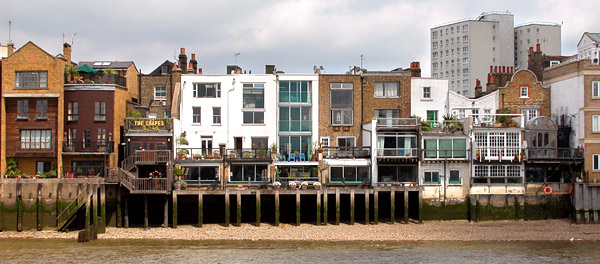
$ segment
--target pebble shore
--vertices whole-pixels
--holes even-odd
[[[274,240],[293,241],[297,240],[316,241],[600,241],[600,225],[591,224],[577,225],[567,220],[515,221],[472,222],[460,221],[428,221],[423,224],[412,223],[406,224],[397,223],[392,224],[365,225],[361,224],[349,225],[345,224],[337,225],[317,226],[309,224],[303,224],[299,226],[283,224],[277,227],[269,224],[263,224],[259,227],[249,224],[244,224],[240,227],[226,227],[216,224],[206,224],[201,228],[188,225],[180,225],[177,229],[155,227],[145,230],[141,228],[107,228],[105,234],[99,234],[97,239],[147,239],[154,240],[158,239],[175,240]],[[9,238],[60,239],[77,239],[77,232],[64,233],[48,230],[46,231],[26,231],[20,232],[8,231],[0,232],[0,239]]]

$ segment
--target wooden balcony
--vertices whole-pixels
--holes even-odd
[[[56,155],[56,145],[54,141],[48,142],[14,142],[14,152],[16,156],[39,156]]]
[[[133,153],[123,160],[122,164],[122,168],[129,171],[135,166],[140,165],[155,165],[155,164],[171,162],[173,159],[173,157],[170,150],[138,150]]]

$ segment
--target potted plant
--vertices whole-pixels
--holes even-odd
[[[266,149],[261,149],[263,148],[257,150],[257,154],[259,158],[264,158],[266,153]]]
[[[314,150],[311,154],[312,158],[310,159],[313,161],[317,161],[317,158],[316,153]]]
[[[202,158],[202,155],[200,154],[194,154],[192,155],[195,160],[198,160]]]
[[[319,190],[320,190],[322,186],[320,182],[316,181],[314,183],[313,181],[313,185],[312,183],[314,189]]]
[[[297,187],[297,186],[296,182],[292,181],[291,180],[288,184],[289,188],[292,189],[296,189]]]
[[[232,150],[230,150],[229,153],[229,157],[233,159],[236,158],[236,151]]]
[[[274,143],[272,143],[271,147],[270,145],[271,150],[271,154],[274,155],[277,153],[278,146]]]
[[[302,181],[301,184],[302,189],[305,190],[308,188],[308,182],[304,181]]]
[[[180,168],[174,168],[173,171],[173,175],[174,175],[176,180],[174,184],[175,191],[176,190],[181,190],[182,187],[181,178],[183,174],[183,170]]]
[[[187,149],[182,149],[178,151],[177,154],[178,159],[181,160],[185,159],[189,153],[189,150]]]
[[[275,190],[279,190],[281,186],[281,183],[277,181],[273,183],[273,187]]]
[[[300,161],[299,153],[300,152],[296,150],[295,153],[295,161],[298,162]]]
[[[248,151],[246,151],[242,153],[242,158],[251,158],[251,153]]]
[[[67,82],[69,83],[73,83],[74,81],[74,77],[79,76],[79,73],[77,68],[73,66],[69,66],[65,67],[65,74],[68,74],[69,78]]]

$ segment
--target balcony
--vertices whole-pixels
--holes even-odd
[[[167,134],[168,133],[172,133],[172,129],[173,127],[171,118],[126,118],[126,125],[125,129],[126,133],[163,133]]]
[[[370,151],[370,147],[323,147],[324,150],[323,153],[324,158],[335,159],[360,158],[370,158],[371,154]]]
[[[153,165],[161,163],[166,163],[171,161],[173,157],[171,155],[171,150],[137,150],[122,161],[122,165],[121,167],[128,171],[134,167],[138,165]]]
[[[490,128],[506,128],[510,127],[519,128],[524,128],[525,122],[523,122],[524,114],[482,114],[480,115],[473,116],[473,127]]]
[[[271,149],[227,149],[226,152],[228,154],[223,157],[227,160],[248,161],[255,161],[259,160],[264,161],[271,161]]]
[[[102,166],[78,166],[74,167],[63,167],[63,174],[64,172],[66,178],[70,178],[75,177],[75,178],[88,177],[104,177],[104,167]]]
[[[377,148],[376,150],[376,154],[378,158],[417,158],[418,149],[416,148]]]
[[[475,160],[482,161],[517,161],[519,162],[526,159],[524,151],[519,147],[483,147],[481,148],[476,148],[475,153],[473,157]]]
[[[46,142],[35,142],[15,142],[15,155],[27,155],[31,154],[36,155],[53,155],[56,151],[56,146],[54,141]]]
[[[106,154],[114,152],[114,141],[101,141],[79,140],[69,140],[64,142],[63,143],[63,154],[70,154],[93,153],[99,153]]]
[[[217,148],[177,148],[176,150],[177,160],[214,160],[223,158],[221,151],[221,149]]]
[[[417,129],[418,125],[417,119],[415,118],[378,118],[377,121],[377,127],[380,128],[396,128],[413,129]]]
[[[528,160],[584,160],[584,148],[555,148],[533,147],[529,147],[526,152]]]
[[[296,120],[280,120],[279,123],[279,131],[282,132],[306,132],[310,133],[312,130],[312,121],[308,120],[309,121],[303,120],[304,121]]]
[[[422,156],[423,160],[467,160],[467,150],[422,150]]]
[[[126,78],[115,74],[108,75],[104,74],[84,74],[83,79],[74,81],[75,82],[69,82],[65,77],[65,87],[71,88],[75,88],[75,89],[79,86],[89,86],[99,84],[104,84],[102,85],[109,84],[118,85],[126,88]]]

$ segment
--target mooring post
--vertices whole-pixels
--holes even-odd
[[[328,190],[325,186],[323,192],[323,224],[326,225],[328,224]]]
[[[200,191],[198,193],[198,227],[201,228],[203,224],[203,193],[204,192]]]
[[[23,192],[23,188],[22,183],[17,183],[17,194],[16,198],[17,214],[17,231],[20,232],[23,230],[23,209],[24,211],[22,198]]]
[[[168,219],[169,215],[168,212],[169,208],[168,206],[169,204],[168,195],[165,195],[164,198],[164,204],[163,219],[163,223],[162,227],[165,228],[169,227],[168,226]]]
[[[299,189],[296,189],[296,225],[299,226],[301,222],[301,214],[300,210],[301,206],[300,194]]]
[[[419,202],[419,210],[418,214],[419,220],[418,220],[421,225],[423,222],[423,191],[421,187],[419,187],[418,193],[419,199],[418,204]]]
[[[409,220],[409,191],[407,186],[404,186],[404,224],[408,224]]]
[[[99,194],[100,201],[100,205],[99,210],[100,208],[99,226],[98,233],[105,233],[106,231],[106,207],[105,209],[106,203],[106,194],[105,187],[107,187],[104,184],[100,185],[100,196]]]
[[[591,208],[590,203],[590,196],[591,188],[587,188],[587,184],[584,183],[583,194],[583,203],[584,217],[584,221],[587,225],[590,221],[589,216],[589,209]]]
[[[275,210],[275,226],[279,226],[280,214],[280,203],[279,190],[275,190]]]
[[[0,183],[0,232],[3,231],[3,223],[4,215],[3,210],[4,212],[3,205],[3,197],[4,187],[4,183]],[[56,215],[58,216],[59,214],[57,213]]]
[[[122,211],[122,207],[121,194],[122,196],[121,189],[121,188],[118,184],[117,187],[117,192],[116,217],[116,223],[117,227],[121,228],[123,227],[122,222],[122,215],[123,217]]]
[[[261,218],[261,197],[260,190],[256,190],[256,199],[255,197],[256,205],[256,226],[258,227],[260,226]]]
[[[225,225],[227,228],[230,224],[230,203],[229,190],[227,189],[225,189]]]
[[[321,192],[322,191],[318,190],[316,192],[316,202],[317,206],[316,211],[316,225],[319,226],[321,225]]]
[[[88,237],[89,239],[91,232],[90,223],[91,217],[92,219],[91,204],[91,193],[90,186],[91,185],[87,184],[86,189],[86,198],[85,211],[86,215],[85,220],[85,230]]]
[[[338,225],[340,224],[340,193],[339,188],[336,188],[335,191],[336,213],[335,224]]]
[[[92,217],[92,225],[94,237],[96,237],[98,230],[99,209],[98,189],[98,185],[93,183],[92,188]]]
[[[370,199],[370,193],[368,189],[366,190],[365,191],[365,198],[364,196],[365,204],[365,225],[369,225],[370,221],[369,220],[370,202],[369,197]]]
[[[129,197],[128,199],[128,194],[125,194],[123,198],[124,198],[124,224],[123,222],[124,228],[129,228],[129,216],[128,203]]]
[[[43,227],[43,194],[42,196],[43,188],[43,184],[38,182],[37,191],[36,209],[37,213],[37,231],[42,231]]]
[[[395,223],[395,191],[394,187],[390,187],[390,223],[393,224]]]
[[[236,191],[236,226],[240,227],[241,225],[241,193],[238,189],[238,191]]]
[[[351,189],[350,192],[350,225],[354,225],[355,207],[355,194],[354,189]]]
[[[59,182],[57,185],[56,199],[55,202],[56,216],[60,215],[63,209],[62,206],[63,201],[62,196],[62,183]],[[56,225],[58,228],[58,218],[56,218]],[[0,214],[0,219],[4,219],[1,216]],[[0,222],[0,227],[2,224],[0,220]],[[0,204],[1,202],[1,196],[0,198]],[[1,226],[0,229],[1,230],[2,230]],[[0,185],[1,187],[1,183]],[[0,207],[1,209],[1,205]]]
[[[144,220],[143,225],[144,223],[144,229],[148,229],[149,225],[148,220],[148,206],[147,195],[144,195]]]
[[[172,193],[172,226],[173,228],[177,228],[178,207],[177,194],[174,190]]]
[[[374,220],[374,224],[378,225],[378,204],[379,206],[378,197],[378,189],[374,189]]]

